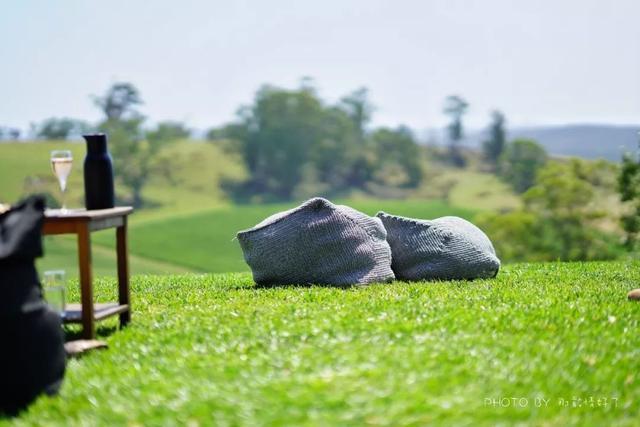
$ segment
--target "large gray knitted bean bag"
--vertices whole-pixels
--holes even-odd
[[[266,219],[251,229],[240,231],[237,236],[243,251],[245,260],[251,268],[255,282],[262,285],[291,284],[326,284],[339,285],[364,284],[393,280],[394,276],[391,266],[391,251],[386,239],[386,232],[379,218],[370,217],[347,206],[335,205],[323,198],[313,198],[296,208],[276,214]]]
[[[387,239],[392,250],[392,268],[397,278],[405,280],[454,279],[470,279],[495,277],[500,267],[500,262],[488,237],[476,226],[462,218],[449,216],[431,220],[420,220],[391,215],[380,211],[376,216],[381,219],[387,231]]]

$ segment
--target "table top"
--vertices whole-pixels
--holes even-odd
[[[121,207],[116,207],[108,209],[95,210],[77,209],[69,209],[65,211],[58,209],[48,209],[44,211],[45,218],[45,222],[65,222],[88,221],[105,219],[109,218],[126,216],[132,213],[134,209],[129,206],[125,206]]]

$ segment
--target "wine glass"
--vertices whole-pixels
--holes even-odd
[[[66,274],[64,270],[50,270],[43,273],[44,297],[49,306],[62,317],[64,317],[65,309],[65,295],[66,291],[65,287],[66,279]]]
[[[53,172],[56,176],[59,182],[62,194],[62,206],[61,210],[64,214],[67,210],[66,205],[66,190],[68,177],[71,171],[73,159],[71,151],[67,150],[55,150],[51,152],[51,163]]]

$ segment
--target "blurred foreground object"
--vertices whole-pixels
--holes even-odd
[[[639,289],[635,289],[629,292],[628,295],[628,299],[631,300],[640,300],[640,287]]]
[[[44,205],[44,199],[40,197],[31,197],[0,215],[0,344],[2,348],[0,352],[0,413],[15,415],[42,393],[51,395],[57,393],[64,376],[66,358],[63,343],[63,335],[60,316],[49,308],[42,298],[42,291],[35,266],[35,258],[42,256],[42,232]]]
[[[66,274],[64,270],[47,270],[42,275],[43,293],[45,300],[50,307],[62,317],[64,318],[65,313],[66,285]]]
[[[73,358],[77,358],[82,356],[93,350],[98,349],[107,349],[108,347],[107,343],[102,341],[94,340],[76,340],[65,343],[64,347],[68,357]]]
[[[79,323],[83,324],[82,337],[86,339],[95,339],[95,322],[119,314],[121,326],[125,326],[130,320],[130,301],[127,232],[127,218],[134,210],[130,207],[116,207],[111,209],[93,210],[76,210],[63,213],[59,211],[47,210],[42,231],[43,235],[73,234],[77,236],[81,304],[67,304],[63,317],[65,323]],[[116,248],[118,279],[118,302],[94,304],[93,291],[93,281],[90,233],[111,228],[116,228]]]

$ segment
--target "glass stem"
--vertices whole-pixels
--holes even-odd
[[[66,189],[62,189],[62,206],[61,210],[64,212],[67,210],[66,205]]]

